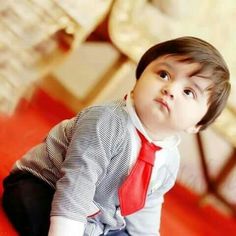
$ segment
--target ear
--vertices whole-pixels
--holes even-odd
[[[184,131],[190,134],[193,134],[198,133],[201,127],[202,126],[193,126],[188,128]]]

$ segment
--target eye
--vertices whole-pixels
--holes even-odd
[[[160,70],[162,71],[158,72],[159,75],[163,80],[168,81],[170,78],[169,74],[165,71],[164,70]]]
[[[190,98],[196,98],[196,94],[193,90],[189,89],[185,89],[184,92],[185,95]]]

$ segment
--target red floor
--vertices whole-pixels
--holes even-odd
[[[43,91],[38,91],[31,103],[22,102],[19,109],[16,112],[13,117],[10,118],[0,117],[1,130],[0,131],[0,182],[2,182],[3,177],[6,176],[10,168],[14,162],[19,157],[32,146],[40,141],[53,125],[57,123],[61,120],[73,116],[73,113],[67,109],[62,105],[48,96]],[[183,187],[177,184],[166,196],[162,215],[161,234],[163,236],[230,236],[236,235],[236,219],[227,218],[220,214],[210,206],[206,206],[203,208],[198,208],[198,197]],[[1,207],[0,208],[0,236],[13,236],[17,235],[16,233],[8,221]],[[0,195],[2,192],[2,186],[0,186]]]
[[[199,197],[177,183],[174,188],[166,195],[162,218],[161,236],[170,236],[174,235],[181,236],[232,236],[236,235],[236,219],[232,217],[227,217],[223,215],[216,210],[210,205],[206,205],[203,207],[199,207]]]

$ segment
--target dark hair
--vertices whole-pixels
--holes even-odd
[[[201,39],[194,37],[182,37],[163,42],[155,45],[146,51],[140,60],[137,66],[136,73],[137,81],[147,66],[153,61],[158,58],[162,56],[168,55],[173,56],[184,56],[179,60],[189,63],[200,63],[200,69],[196,74],[206,70],[208,70],[212,73],[209,77],[213,83],[213,87],[209,88],[210,94],[208,103],[209,107],[207,112],[203,118],[198,122],[197,126],[201,126],[200,130],[204,129],[209,125],[220,115],[226,104],[230,91],[231,87],[229,81],[230,74],[227,66],[223,58],[217,49],[207,42]]]

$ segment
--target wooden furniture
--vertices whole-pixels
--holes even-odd
[[[101,20],[105,17],[111,6],[112,0],[101,1],[95,0],[89,0],[85,1],[77,0],[60,0],[56,1],[52,0],[24,0],[20,1],[5,1],[1,2],[0,11],[0,71],[0,113],[12,114],[21,98],[31,95],[33,89],[40,79],[46,75],[54,68],[65,59],[70,52],[85,40],[88,35],[95,29]],[[91,5],[93,5],[93,9],[91,12]]]
[[[221,134],[232,146],[233,150],[230,156],[226,159],[224,163],[221,167],[216,176],[212,177],[209,172],[209,167],[206,160],[207,158],[204,146],[204,139],[200,132],[196,136],[196,138],[199,150],[199,154],[203,173],[206,185],[206,191],[201,195],[201,201],[208,197],[209,193],[213,195],[227,206],[230,211],[236,216],[236,203],[228,200],[225,196],[220,189],[221,186],[225,184],[228,177],[235,171],[236,163],[236,111],[233,107],[228,106],[223,113],[216,122],[214,126],[215,130]]]

